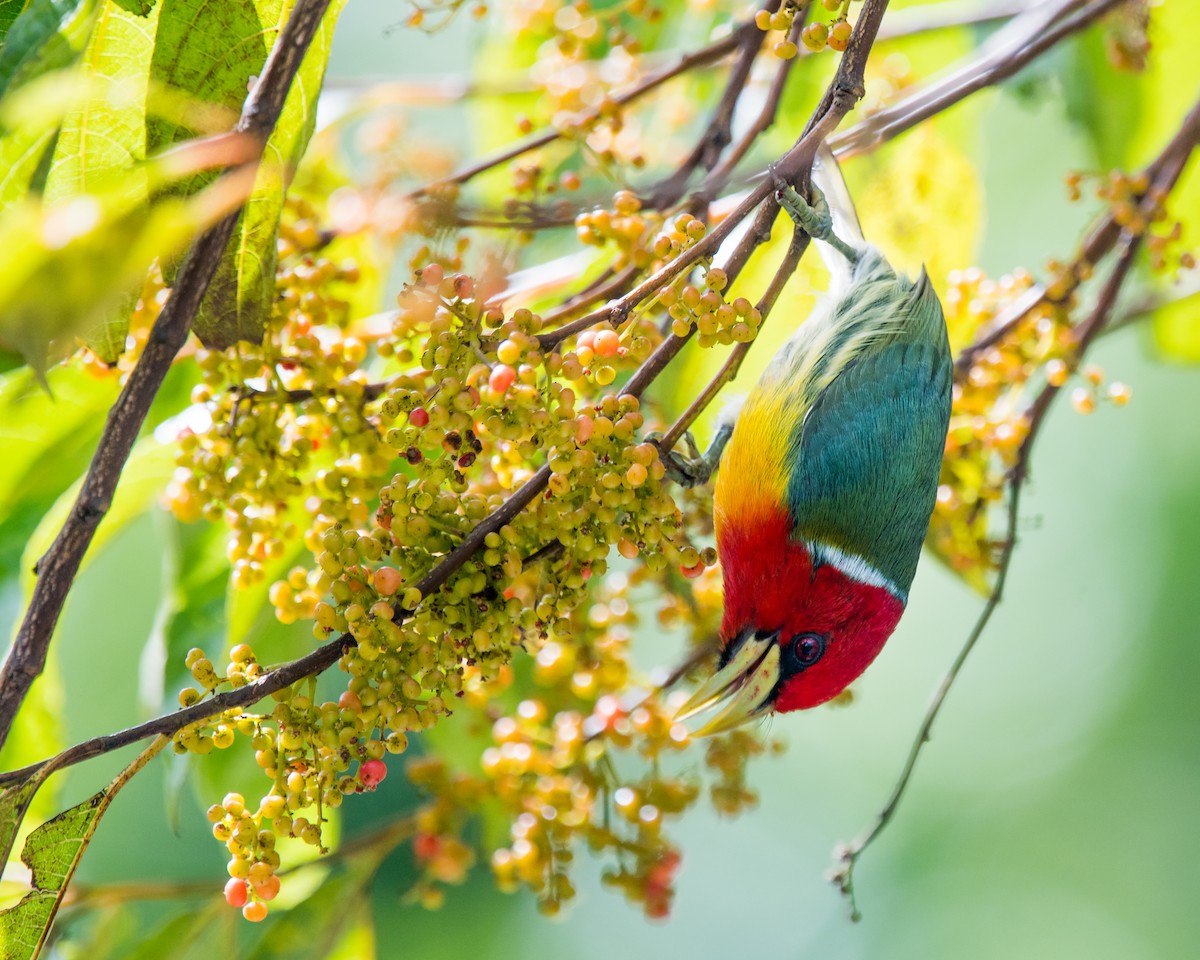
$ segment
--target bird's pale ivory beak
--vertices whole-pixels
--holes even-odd
[[[730,661],[705,682],[680,709],[675,717],[676,721],[683,721],[728,698],[724,709],[691,735],[698,737],[725,732],[746,722],[757,713],[778,682],[780,675],[780,651],[774,635],[761,639],[751,635],[741,646]]]

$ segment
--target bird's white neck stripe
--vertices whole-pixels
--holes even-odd
[[[810,553],[817,562],[829,564],[851,579],[864,584],[885,589],[903,603],[907,603],[907,593],[899,589],[897,585],[862,557],[848,553],[834,546],[811,541],[808,545]]]

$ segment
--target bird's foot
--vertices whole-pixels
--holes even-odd
[[[668,478],[682,487],[694,487],[706,483],[710,478],[716,466],[716,462],[710,462],[707,456],[701,453],[691,433],[687,430],[682,438],[688,449],[687,457],[673,449],[665,449],[661,444],[662,433],[654,432],[647,434],[646,440],[659,448],[660,458]]]
[[[810,187],[813,199],[809,201],[772,169],[771,173],[776,187],[775,197],[780,206],[799,227],[812,238],[828,243],[840,252],[852,264],[858,261],[859,252],[834,233],[831,211],[824,195],[814,183]]]

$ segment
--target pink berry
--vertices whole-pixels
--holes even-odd
[[[597,336],[597,331],[591,330],[587,330],[579,334],[577,341],[578,347],[594,348],[594,343]]]
[[[365,789],[373,790],[387,777],[387,768],[382,760],[370,759],[361,764],[358,773],[358,779]]]
[[[246,903],[248,899],[248,885],[244,879],[230,878],[224,888],[224,896],[230,906],[237,908],[243,907]]]
[[[414,426],[420,428],[426,426],[429,422],[429,414],[424,408],[418,407],[409,414],[409,423]]]
[[[495,392],[499,394],[503,394],[512,386],[516,379],[516,371],[510,366],[506,364],[499,364],[492,370],[489,380],[489,387]]]

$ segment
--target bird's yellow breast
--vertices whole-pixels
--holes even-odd
[[[785,462],[792,432],[803,411],[794,411],[795,401],[777,381],[767,380],[760,383],[745,401],[718,471],[714,496],[714,521],[718,535],[725,524],[751,529],[767,522],[786,508],[787,477]]]

